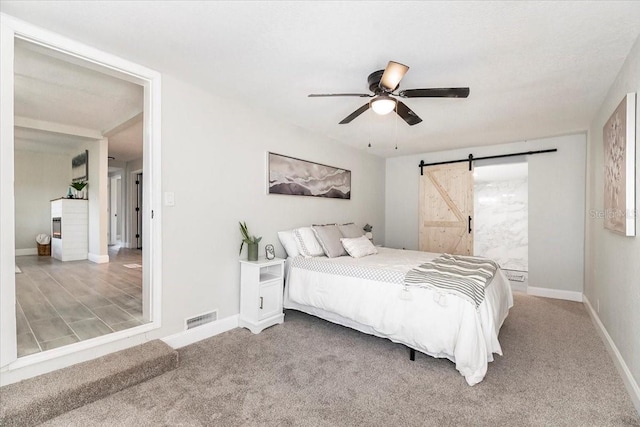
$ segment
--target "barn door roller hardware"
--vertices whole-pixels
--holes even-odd
[[[419,166],[421,175],[423,175],[423,171],[424,167],[431,166],[446,164],[456,163],[469,162],[469,170],[472,171],[472,165],[474,160],[480,160],[502,158],[518,156],[557,152],[557,149],[546,149],[548,150],[543,150],[523,152],[507,154],[490,156],[480,157],[474,157],[473,154],[469,154],[468,158],[456,160],[440,162],[430,163],[426,163],[421,159]]]

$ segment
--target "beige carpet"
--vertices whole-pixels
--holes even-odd
[[[0,426],[8,427],[17,426],[23,427],[37,425],[56,416],[95,401],[176,368],[178,364],[178,352],[160,340],[155,340],[98,358],[0,388]]]
[[[181,349],[180,368],[63,415],[45,424],[49,426],[150,426],[155,425],[215,426],[511,426],[640,426],[640,420],[618,375],[582,304],[517,295],[516,303],[499,336],[505,355],[489,365],[487,377],[478,385],[469,387],[450,362],[418,354],[415,362],[409,362],[406,347],[326,322],[298,312],[287,311],[284,324],[270,328],[255,336],[245,329],[237,329]]]

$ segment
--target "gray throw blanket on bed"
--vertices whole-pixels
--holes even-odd
[[[475,305],[476,309],[483,302],[486,287],[492,280],[499,266],[493,261],[485,258],[469,256],[444,254],[413,269],[406,274],[404,281],[405,286],[415,286],[428,288],[439,292],[450,293],[461,297]]]

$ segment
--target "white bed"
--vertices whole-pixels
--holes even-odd
[[[378,248],[379,253],[358,259],[345,256],[336,258],[318,257],[310,259],[299,257],[288,259],[284,303],[285,308],[298,310],[365,333],[386,338],[432,356],[451,360],[470,386],[479,383],[486,375],[488,362],[493,361],[493,352],[502,355],[502,350],[498,341],[499,330],[513,304],[513,299],[509,283],[502,271],[498,270],[494,278],[486,288],[484,300],[477,309],[473,304],[455,295],[440,293],[426,288],[416,287],[403,288],[402,279],[409,270],[439,255],[432,253],[384,248]]]

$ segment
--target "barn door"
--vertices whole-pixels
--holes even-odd
[[[454,163],[449,164],[425,167],[421,176],[420,191],[420,202],[419,247],[420,251],[466,255],[473,255],[472,217],[473,213],[473,176],[467,163]]]

